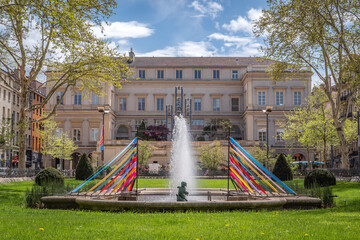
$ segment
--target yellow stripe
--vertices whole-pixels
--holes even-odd
[[[128,161],[129,156],[136,151],[136,147],[119,163],[108,175],[107,175],[100,181],[94,186],[89,190],[87,192],[93,191],[96,188],[108,179],[127,159]]]
[[[264,178],[263,177],[257,170],[252,167],[250,163],[249,163],[232,148],[231,147],[231,152],[237,155],[251,170],[258,176],[271,188],[277,193],[280,193],[275,189],[277,188],[275,188]]]
[[[232,166],[231,165],[230,169],[239,179],[253,194],[254,192],[252,189],[243,178],[239,176],[237,172],[234,170]]]
[[[111,192],[115,192],[115,190],[117,190],[125,180],[127,178],[123,178],[113,189]],[[126,175],[129,175],[134,171],[136,170],[136,167],[135,167]]]

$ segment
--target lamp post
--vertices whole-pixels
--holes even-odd
[[[105,107],[98,107],[98,110],[101,114],[102,112],[102,133],[103,143],[103,147],[101,149],[102,155],[101,153],[102,166],[104,166],[104,142],[105,138],[104,127],[104,120],[105,114],[109,113],[109,109],[105,109]]]
[[[268,106],[266,106],[266,109],[262,110],[266,115],[266,142],[267,147],[266,152],[267,154],[266,169],[270,170],[269,169],[269,137],[268,139],[269,134],[268,117],[270,112],[272,112],[272,107]]]

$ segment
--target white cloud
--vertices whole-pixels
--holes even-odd
[[[190,6],[191,7],[195,10],[201,14],[196,16],[197,17],[209,16],[212,18],[216,18],[218,13],[222,11],[223,11],[223,9],[222,5],[216,2],[209,1],[211,2],[204,1],[201,3],[198,1],[193,1]]]
[[[136,22],[138,21],[131,21],[129,22],[113,22],[108,25],[104,24],[103,25],[103,30],[102,32],[100,27],[95,27],[93,28],[94,32],[97,37],[106,38],[124,39],[125,38],[142,38],[150,36],[154,33],[153,29],[149,28],[147,24]]]
[[[252,34],[252,25],[253,21],[257,20],[262,14],[262,10],[260,9],[255,9],[251,8],[247,13],[248,16],[246,17],[240,16],[235,20],[231,20],[229,24],[223,24],[222,27],[227,30],[231,32],[238,32],[240,31]]]
[[[221,33],[214,33],[210,35],[209,34],[209,39],[220,40],[222,40],[228,44],[236,45],[237,46],[242,46],[250,43],[254,40],[249,37],[240,37],[228,35],[225,35]]]
[[[141,53],[137,54],[140,56],[146,56],[167,57],[188,57],[213,56],[216,54],[217,50],[211,43],[203,41],[197,42],[190,41],[180,42],[177,46],[169,46],[164,48],[141,54]]]
[[[223,46],[220,48],[222,53],[229,53],[226,55],[235,56],[259,56],[260,54],[259,49],[261,45],[260,43],[256,42],[256,39],[252,37],[242,37],[229,35],[225,35],[221,33],[214,33],[208,36],[209,40],[223,41]]]
[[[235,32],[242,31],[249,33],[252,33],[252,27],[251,22],[244,18],[245,17],[240,16],[235,20],[231,20],[229,24],[223,24],[222,27],[227,30],[231,32]]]
[[[255,9],[251,8],[248,12],[247,15],[248,13],[248,18],[253,21],[258,20],[262,15],[262,10],[260,9]]]

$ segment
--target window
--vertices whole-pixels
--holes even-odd
[[[218,98],[213,98],[213,111],[218,111],[216,112],[220,111],[220,99]]]
[[[4,91],[3,98],[5,101],[6,99],[6,90],[4,88],[4,90],[3,93]]]
[[[203,126],[204,124],[204,120],[192,120],[192,125],[195,126]]]
[[[120,103],[120,111],[126,111],[126,98],[121,98],[119,99]]]
[[[236,112],[239,111],[239,98],[231,98],[231,101],[232,111]]]
[[[14,92],[13,97],[13,104],[16,104],[16,97]]]
[[[220,70],[213,70],[213,79],[219,79],[220,77],[219,78],[220,72]]]
[[[91,128],[90,133],[90,141],[97,141],[98,139],[98,135],[99,131],[98,128]]]
[[[11,94],[12,93],[8,92],[8,102],[12,101],[11,100]]]
[[[81,92],[75,92],[74,95],[74,105],[81,105]]]
[[[17,95],[17,104],[19,107],[19,95]]]
[[[138,111],[145,111],[145,98],[138,98]]]
[[[265,91],[259,91],[258,94],[258,105],[263,106],[265,106],[266,102],[265,101]]]
[[[164,79],[164,70],[157,70],[157,79]]]
[[[73,141],[80,141],[81,133],[79,128],[75,128],[74,130],[73,128]]]
[[[56,128],[58,129],[55,129],[55,137],[58,138],[62,137],[63,131],[64,130],[60,128]]]
[[[145,79],[145,70],[139,70],[139,78],[144,79]]]
[[[58,103],[62,105],[63,105],[64,102],[62,98],[63,94],[63,92],[56,92],[56,103]]]
[[[146,128],[147,124],[147,120],[143,119],[138,119],[136,120],[135,121],[135,127],[137,128],[144,122]]]
[[[182,70],[176,70],[176,79],[182,79]]]
[[[155,126],[161,126],[166,124],[166,121],[163,119],[155,119],[154,122]]]
[[[266,130],[262,129],[260,130],[259,131],[259,141],[264,142],[266,141]]]
[[[16,115],[16,121],[18,125],[19,122],[19,112],[17,112]]]
[[[5,119],[5,115],[6,111],[5,107],[3,107],[3,111],[2,118]]]
[[[93,93],[92,94],[92,105],[99,105],[99,96],[97,94]]]
[[[200,112],[201,110],[201,98],[194,98],[194,111],[196,112]]]
[[[301,92],[297,91],[298,92],[294,92],[294,105],[296,106],[300,106],[301,104]]]
[[[281,106],[285,105],[284,104],[283,97],[283,92],[281,92],[277,91],[276,94],[276,105]]]
[[[238,79],[238,70],[232,70],[232,79]]]
[[[201,70],[195,70],[194,73],[194,78],[197,79],[201,79]]]
[[[157,98],[156,101],[156,107],[157,111],[164,111],[164,98]]]
[[[279,142],[283,142],[284,140],[283,141],[284,130],[282,129],[277,129],[276,134],[276,140]]]

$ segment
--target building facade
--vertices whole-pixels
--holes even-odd
[[[281,123],[285,122],[284,113],[302,105],[307,96],[311,93],[311,73],[305,73],[291,81],[274,83],[267,72],[268,62],[260,62],[258,58],[248,57],[138,57],[131,51],[129,55],[132,61],[128,64],[134,68],[134,77],[122,85],[122,90],[111,87],[104,89],[105,97],[99,97],[93,94],[88,98],[83,98],[84,93],[76,89],[66,93],[63,100],[57,110],[56,120],[63,131],[69,132],[75,142],[79,147],[77,153],[98,154],[97,146],[102,124],[102,114],[98,112],[97,107],[104,107],[110,111],[105,116],[105,162],[109,161],[117,152],[116,147],[126,141],[135,137],[138,128],[143,121],[146,126],[164,125],[166,121],[166,105],[175,105],[175,87],[182,86],[184,99],[191,99],[191,126],[194,141],[211,140],[203,131],[204,127],[218,124],[222,120],[229,121],[232,127],[231,135],[241,141],[259,141],[263,143],[266,141],[266,117],[263,111],[267,106],[272,106],[272,111],[269,115],[269,144],[278,152],[285,152],[285,146],[282,136]],[[64,93],[60,89],[51,101],[48,107],[52,108]],[[292,155],[299,154],[304,158],[306,151],[294,149]],[[49,72],[46,77],[51,78],[57,77]],[[68,163],[68,167],[75,167],[74,163]],[[167,127],[171,127],[169,121]]]
[[[1,143],[1,163],[0,163],[2,167],[17,167],[17,161],[19,148],[18,143],[19,139],[18,126],[20,119],[20,104],[19,83],[18,70],[15,70],[11,75],[4,71],[1,71],[0,82],[0,115],[2,132],[1,133],[2,137],[5,138],[5,142]],[[31,127],[30,125],[26,132],[26,138],[27,142],[26,147],[27,148],[26,165],[28,168],[33,166],[31,160]],[[29,121],[31,120],[31,113],[29,113],[27,117],[28,117]],[[29,106],[31,106],[31,100],[28,101]]]

